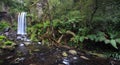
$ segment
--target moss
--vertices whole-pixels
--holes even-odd
[[[10,41],[7,41],[3,43],[6,45],[12,45],[14,43]]]
[[[3,63],[3,60],[0,60],[0,65],[4,64]]]

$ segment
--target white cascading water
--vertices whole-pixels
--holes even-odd
[[[26,12],[22,12],[18,14],[18,24],[17,28],[18,26],[17,31],[18,36],[17,39],[20,39],[26,41],[28,40],[26,36],[27,35],[26,30],[26,26],[27,28],[26,23],[26,17],[27,13]]]
[[[22,40],[18,43],[20,43],[17,48],[17,51],[21,52],[22,53],[24,54],[22,55],[28,55],[29,52],[25,45],[27,45],[31,44],[30,40],[26,37],[27,33],[26,32],[27,25],[26,24],[26,17],[27,13],[26,12],[22,12],[18,14],[18,20],[17,33],[18,37],[17,35],[17,40]],[[23,57],[21,58],[20,59],[20,60],[24,60],[26,58]]]
[[[26,14],[28,13],[24,12],[20,12],[22,13],[19,13],[18,18],[18,25],[17,34],[20,35],[25,36],[27,34],[26,31]]]

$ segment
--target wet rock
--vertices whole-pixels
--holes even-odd
[[[17,35],[17,39],[18,41],[22,41],[29,42],[29,38],[28,40],[27,37],[23,35]]]
[[[23,57],[21,58],[17,58],[13,61],[10,63],[15,64],[16,64],[24,61],[26,59]]]
[[[111,64],[109,65],[115,65],[116,63],[116,62],[112,60],[113,61],[108,62]]]
[[[37,43],[40,45],[43,43],[39,42]]]
[[[68,55],[64,50],[62,53],[62,56],[67,57]]]
[[[7,36],[8,39],[12,41],[16,40],[16,33],[14,32],[9,32]]]
[[[9,35],[9,32],[7,32],[3,33],[7,36]]]
[[[16,49],[17,54],[20,55],[25,55],[29,54],[29,51],[28,50],[22,42]]]
[[[9,32],[10,30],[10,28],[8,27],[6,28],[5,28],[4,32]]]
[[[78,58],[77,57],[73,57],[73,60],[77,60]]]
[[[62,63],[66,65],[70,65],[70,60],[68,58],[64,58],[62,62]]]
[[[31,42],[27,41],[23,43],[27,46],[31,44]]]
[[[69,50],[68,52],[73,55],[77,55],[77,51],[73,50]]]

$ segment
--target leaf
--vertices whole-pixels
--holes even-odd
[[[93,41],[94,40],[96,39],[96,36],[94,35],[88,35],[88,38]]]
[[[99,40],[98,36],[95,40],[95,42],[98,42]]]
[[[117,41],[116,42],[120,44],[120,38],[119,38],[115,40]]]
[[[111,41],[107,39],[103,42],[105,42],[105,44],[111,43],[109,42]]]
[[[74,42],[77,43],[79,42],[79,38],[80,38],[77,34],[74,38]]]
[[[79,42],[83,42],[85,38],[84,36],[81,36],[79,40],[81,41]]]
[[[100,36],[99,39],[100,42],[104,41],[106,38],[102,36]]]
[[[118,49],[117,45],[115,40],[111,40],[110,44],[115,48]]]

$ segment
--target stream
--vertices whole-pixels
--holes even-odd
[[[103,58],[92,55],[83,51],[81,51],[76,49],[68,48],[70,49],[63,47],[54,47],[56,46],[49,47],[44,45],[36,44],[33,43],[33,44],[26,46],[23,44],[22,44],[18,46],[15,46],[17,47],[13,50],[1,49],[0,52],[1,50],[0,59],[0,65],[120,65],[120,61],[112,59],[113,58]]]

